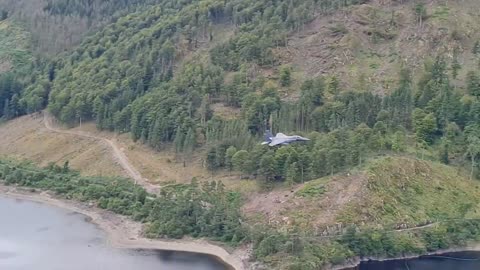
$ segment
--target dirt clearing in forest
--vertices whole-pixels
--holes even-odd
[[[119,134],[97,130],[94,123],[83,123],[81,127],[67,129],[58,124],[54,119],[49,119],[50,131],[44,124],[43,116],[37,114],[20,117],[0,125],[0,156],[32,161],[41,166],[45,166],[52,162],[62,166],[65,161],[69,161],[70,166],[86,175],[123,176],[132,178],[132,173],[141,177],[150,183],[162,185],[175,182],[180,183],[190,182],[195,177],[199,180],[209,181],[214,180],[221,180],[227,187],[248,191],[257,190],[255,181],[240,181],[240,177],[233,173],[225,172],[219,172],[213,175],[204,166],[204,151],[198,151],[193,155],[187,157],[178,155],[167,145],[161,151],[157,151],[140,142],[133,142],[128,134]],[[119,162],[118,153],[124,157],[123,164]],[[134,170],[125,170],[125,161],[128,166]],[[116,150],[112,149],[113,144]]]
[[[280,189],[266,193],[256,194],[252,194],[243,208],[244,213],[251,218],[261,217],[265,219],[271,224],[282,226],[295,224],[307,227],[320,227],[335,224],[337,215],[341,209],[350,203],[360,200],[364,194],[367,177],[364,173],[359,173],[353,175],[347,174],[323,178],[299,185],[293,188],[286,188]]]

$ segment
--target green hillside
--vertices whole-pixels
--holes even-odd
[[[164,0],[161,4],[120,17],[84,41],[79,47],[58,57],[43,67],[45,73],[34,78],[36,82],[26,88],[20,103],[24,112],[36,111],[48,104],[48,109],[63,122],[73,126],[82,121],[95,120],[98,128],[130,133],[133,139],[142,141],[159,150],[172,145],[181,156],[200,148],[208,149],[205,158],[211,170],[234,168],[232,158],[240,150],[246,150],[250,160],[260,161],[252,164],[238,160],[236,169],[247,175],[260,175],[267,180],[286,179],[289,170],[292,182],[301,182],[361,164],[364,159],[383,151],[407,152],[415,148],[420,155],[428,154],[445,162],[472,163],[475,172],[476,154],[469,152],[477,139],[479,104],[479,73],[472,66],[460,79],[458,71],[463,66],[446,51],[439,50],[430,58],[425,59],[421,71],[405,66],[389,72],[399,82],[383,95],[369,90],[370,84],[366,80],[358,87],[345,85],[330,75],[306,80],[299,80],[297,65],[280,65],[274,50],[289,48],[288,39],[321,16],[335,16],[339,13],[365,10],[366,6],[355,2],[343,2],[347,8],[334,1],[304,1],[294,6],[282,1],[264,1],[249,5],[244,1],[201,1],[197,2]],[[253,142],[268,128],[278,131],[307,133],[314,139],[307,148],[302,146],[276,151],[258,147]],[[241,110],[241,117],[225,118],[215,111],[219,104],[228,110]],[[431,6],[406,2],[403,9],[415,7],[430,15]],[[439,3],[434,17],[421,14],[424,26],[436,20]],[[284,93],[299,92],[298,98],[284,98]],[[466,53],[475,58],[475,45]],[[474,37],[466,44],[476,44]],[[223,36],[233,31],[229,39]],[[287,157],[288,162],[277,162]],[[475,157],[463,162],[464,157]],[[465,87],[458,86],[459,79]]]
[[[8,72],[12,70],[18,70],[24,68],[30,64],[32,57],[30,51],[30,37],[28,32],[17,26],[16,26],[9,21],[3,20],[5,21],[0,21],[0,65],[2,66],[1,71],[3,73]]]
[[[393,224],[398,225],[402,224],[409,227],[445,220],[468,218],[479,218],[479,186],[477,182],[469,180],[453,168],[435,163],[395,158],[391,158],[374,162],[367,171],[369,177],[367,184],[369,192],[360,203],[349,207],[338,217],[342,222],[359,224],[363,223],[370,224]]]
[[[87,35],[99,30],[103,26],[109,23],[115,18],[133,12],[138,9],[145,9],[154,4],[161,3],[157,0],[128,0],[116,1],[94,0],[90,1],[80,0],[71,1],[67,0],[0,0],[0,11],[11,20],[21,25],[30,32],[33,45],[33,51],[38,54],[52,56],[66,51],[79,44]]]
[[[12,3],[0,1],[0,13],[10,18],[0,23],[0,59],[11,72],[0,81],[0,117],[4,120],[46,109],[62,122],[72,127],[88,121],[96,122],[97,129],[129,134],[133,140],[143,143],[158,151],[175,149],[175,162],[207,168],[213,174],[254,179],[264,194],[243,194],[225,192],[223,185],[218,185],[219,196],[207,199],[219,212],[214,224],[195,225],[191,213],[198,211],[204,220],[214,215],[202,206],[202,197],[208,195],[209,185],[194,183],[162,195],[156,205],[131,205],[132,187],[124,187],[127,194],[106,192],[104,179],[100,183],[54,167],[41,169],[29,165],[8,163],[3,174],[22,178],[21,185],[56,190],[86,200],[91,199],[106,208],[132,210],[127,214],[146,222],[152,236],[206,236],[235,245],[253,244],[254,260],[263,262],[274,269],[317,269],[361,256],[391,257],[428,252],[479,240],[480,224],[477,219],[480,148],[480,25],[477,21],[480,4],[472,0],[462,2],[442,1],[292,0],[133,0],[125,1],[43,0]],[[259,145],[265,130],[303,135],[311,141],[279,147]],[[59,175],[67,183],[51,183],[44,175]],[[157,212],[160,206],[179,208],[184,217],[173,211]],[[35,171],[35,175],[16,173],[17,165]],[[29,42],[33,42],[34,60],[30,61]],[[169,203],[182,193],[180,206]],[[26,10],[35,11],[37,16],[25,18]],[[173,223],[161,216],[163,212],[174,217]],[[84,188],[73,187],[71,183],[86,184]],[[264,213],[272,214],[266,225]],[[226,201],[230,202],[229,209],[221,208]]]
[[[197,237],[207,237],[212,240],[221,241],[235,247],[245,244],[253,244],[253,260],[265,263],[269,269],[301,270],[328,269],[333,265],[341,265],[363,257],[391,258],[423,254],[454,247],[462,247],[480,241],[479,192],[480,184],[459,173],[453,168],[436,163],[407,158],[380,158],[348,177],[356,181],[358,174],[367,173],[366,184],[357,191],[362,196],[360,201],[354,199],[338,212],[336,223],[330,225],[334,230],[324,232],[313,227],[298,226],[294,221],[300,213],[309,214],[312,220],[328,213],[312,204],[321,202],[331,195],[343,196],[346,191],[332,190],[329,181],[343,181],[335,178],[313,181],[299,189],[292,198],[303,198],[292,213],[284,212],[283,217],[288,217],[294,222],[280,229],[272,224],[267,225],[265,219],[261,223],[246,223],[239,206],[241,199],[240,193],[227,191],[221,182],[181,184],[169,186],[156,196],[147,193],[142,188],[124,178],[85,177],[69,169],[67,162],[63,167],[52,165],[45,168],[38,168],[29,163],[6,160],[0,160],[0,181],[8,185],[16,185],[32,190],[50,190],[60,197],[91,203],[121,215],[129,216],[145,224],[146,234],[152,238],[161,237],[180,238],[186,235]],[[323,185],[322,192],[313,192],[313,186]],[[341,228],[335,227],[338,222],[349,225]],[[406,226],[394,228],[393,224]]]
[[[28,75],[33,57],[31,51],[31,43],[30,34],[22,28],[11,21],[5,18],[0,21],[0,110],[2,117],[8,119],[15,116],[20,115],[20,113],[17,108],[19,105],[20,93],[25,82],[22,78]]]
[[[415,255],[455,247],[459,247],[474,243],[480,239],[480,211],[479,201],[480,183],[469,180],[467,176],[450,167],[437,163],[402,157],[388,157],[378,159],[349,175],[328,177],[312,181],[298,189],[295,194],[282,204],[278,222],[272,222],[278,226],[276,233],[271,231],[258,240],[255,251],[257,259],[265,261],[279,269],[323,269],[332,264],[344,263],[355,257],[370,257],[386,258]],[[347,198],[345,204],[338,203],[339,198]],[[288,224],[282,221],[289,220]],[[332,214],[332,219],[327,219]]]

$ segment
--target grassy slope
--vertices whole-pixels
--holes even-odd
[[[277,48],[276,53],[282,64],[294,66],[294,85],[281,90],[285,99],[298,99],[299,82],[307,78],[324,75],[328,77],[335,75],[346,89],[373,91],[380,94],[388,92],[395,88],[400,68],[405,65],[413,69],[417,81],[423,74],[424,64],[440,53],[447,56],[447,63],[452,62],[454,51],[458,49],[458,59],[462,67],[454,84],[460,88],[464,87],[463,80],[467,72],[478,68],[479,58],[471,53],[476,40],[480,40],[479,6],[476,0],[456,1],[425,1],[428,17],[421,25],[416,22],[414,11],[415,1],[405,1],[394,3],[390,1],[369,1],[366,5],[352,6],[327,16],[318,17],[299,31],[290,35],[288,48]],[[314,227],[322,229],[338,222],[345,224],[354,223],[371,225],[379,223],[389,227],[412,226],[446,218],[453,218],[464,215],[476,217],[475,209],[479,201],[476,183],[466,181],[466,177],[457,174],[456,169],[434,163],[394,159],[376,161],[363,171],[323,178],[294,189],[295,195],[288,188],[278,189],[259,198],[252,196],[244,208],[253,220],[263,220],[255,217],[267,215],[269,221],[281,227],[288,227],[294,224],[309,228]],[[278,71],[264,70],[267,78],[278,80]],[[369,89],[360,89],[367,84]]]
[[[474,218],[480,218],[480,183],[470,180],[456,169],[436,163],[405,158],[386,158],[373,162],[367,169],[368,180],[366,193],[363,200],[357,204],[350,204],[338,215],[338,221],[359,224],[364,223],[369,225],[378,224],[389,226],[397,226],[403,224],[411,227],[433,222],[451,219]]]
[[[64,162],[68,160],[72,168],[81,170],[83,174],[88,175],[124,176],[120,166],[116,163],[111,154],[108,147],[93,140],[61,134],[56,134],[49,132],[43,127],[42,118],[40,117],[35,118],[29,115],[12,120],[0,125],[0,157],[5,157],[32,161],[41,166],[45,166],[52,162],[62,166]]]
[[[285,251],[267,256],[263,260],[279,269],[329,269],[330,264],[341,264],[349,262],[358,256],[377,257],[383,258],[422,254],[448,248],[464,246],[479,240],[480,202],[480,183],[469,180],[467,176],[453,168],[437,163],[405,157],[382,157],[352,172],[319,179],[294,188],[293,195],[289,189],[284,191],[274,191],[275,196],[271,197],[273,207],[259,207],[260,211],[268,211],[267,218],[251,218],[251,222],[266,222],[277,227],[280,232],[303,232],[305,248],[297,254],[285,254]],[[357,228],[356,236],[348,235],[352,225]],[[267,204],[269,194],[262,199],[262,205]],[[281,248],[283,241],[276,244]],[[291,239],[286,235],[287,242]]]
[[[271,223],[283,228],[290,228],[299,226],[305,229],[311,229],[321,232],[329,226],[341,224],[343,228],[352,224],[362,227],[369,227],[380,226],[388,230],[403,228],[410,228],[440,221],[447,221],[451,219],[480,218],[480,183],[471,180],[458,169],[433,162],[404,157],[383,157],[372,161],[362,169],[312,181],[292,189],[279,189],[250,200],[244,208],[254,221],[257,213],[268,216]]]

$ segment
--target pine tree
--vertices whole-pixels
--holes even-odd
[[[308,170],[311,162],[309,151],[305,150],[300,153],[299,152],[297,164],[299,170],[300,178],[301,183],[302,183],[306,180],[306,176],[310,175]]]
[[[345,161],[344,155],[344,151],[343,151],[339,149],[333,148],[334,149],[330,149],[327,154],[327,162],[329,166],[330,172],[331,176],[332,175],[340,168],[344,165],[344,159]]]
[[[477,97],[480,97],[480,76],[474,71],[468,71],[466,79],[467,89],[470,94]]]
[[[291,82],[291,74],[292,72],[291,67],[287,66],[282,66],[280,70],[280,82],[281,86],[286,87],[286,86],[290,86]]]
[[[427,17],[427,11],[426,7],[424,3],[419,3],[415,5],[414,10],[417,22],[420,25],[418,26],[422,26],[424,21]]]
[[[286,183],[291,187],[293,187],[295,183],[297,183],[299,180],[299,171],[298,166],[296,162],[292,162],[294,163],[289,164],[286,175]]]
[[[231,146],[227,149],[225,156],[225,162],[226,166],[229,170],[233,170],[234,166],[233,159],[234,155],[238,152],[236,148],[237,147]]]
[[[310,169],[311,177],[309,177],[313,179],[315,178],[322,177],[329,174],[331,172],[330,171],[327,164],[327,159],[328,149],[324,148],[319,149],[317,148],[313,150],[312,156],[312,160],[310,165]]]
[[[10,104],[8,99],[5,99],[5,100],[3,108],[3,113],[0,117],[4,117],[3,118],[8,120],[9,119],[13,116],[11,116]]]
[[[361,166],[365,156],[367,156],[368,152],[368,151],[372,149],[371,141],[373,133],[372,129],[371,129],[365,124],[360,124],[360,125],[356,127],[351,136],[352,146],[352,150],[354,150],[358,151],[358,161]],[[357,165],[355,161],[352,165]]]
[[[232,156],[232,161],[233,167],[234,169],[241,172],[245,174],[249,174],[250,173],[249,162],[249,153],[245,150],[241,150],[237,152]]]
[[[392,150],[398,152],[403,152],[406,148],[406,140],[405,135],[402,131],[398,131],[393,135],[392,146]]]
[[[290,146],[286,146],[279,148],[275,153],[275,161],[276,171],[279,176],[286,177],[286,173],[288,168],[288,159],[291,154],[291,152],[296,151]]]
[[[201,104],[198,113],[199,111],[200,117],[200,121],[201,125],[205,125],[206,122],[208,118],[210,112],[209,103],[210,103],[208,94],[207,94],[203,96]]]
[[[300,102],[305,105],[307,106],[309,112],[313,111],[314,108],[323,104],[323,100],[324,90],[325,87],[323,79],[319,79],[311,80],[307,80],[302,84],[301,89],[301,95]]]
[[[471,172],[470,179],[473,180],[474,172],[476,164],[476,159],[477,157],[480,153],[480,138],[478,133],[476,134],[472,134],[468,136],[467,141],[468,144],[467,149],[467,153],[469,157],[470,155],[471,165]]]
[[[441,162],[448,165],[450,163],[449,156],[449,147],[450,143],[446,137],[443,137],[441,141],[439,152],[439,158]]]
[[[20,115],[22,113],[20,107],[20,103],[19,94],[14,94],[11,99],[9,106],[10,112],[10,117],[16,117]]]
[[[213,171],[217,169],[218,167],[216,161],[217,161],[216,157],[217,155],[217,151],[216,147],[213,147],[208,151],[206,160],[207,168],[211,171]]]
[[[459,55],[458,48],[456,48],[454,52],[453,58],[451,66],[452,72],[452,78],[455,79],[457,78],[459,70],[461,69],[461,65],[458,59],[458,53]]]
[[[421,109],[416,109],[413,114],[414,121],[414,125],[416,137],[418,142],[423,142],[432,143],[434,138],[432,137],[437,130],[437,121],[433,113],[427,114]]]
[[[184,149],[183,146],[184,148],[185,135],[183,131],[179,128],[178,128],[176,133],[175,136],[174,142],[175,148],[176,153],[182,153]]]
[[[268,151],[268,152],[264,154],[260,160],[259,166],[260,172],[265,178],[265,180],[270,181],[268,180],[273,180],[276,174],[275,162],[273,153],[272,151]]]
[[[190,154],[194,151],[196,145],[196,141],[195,132],[193,128],[189,128],[184,140],[182,149],[185,153]]]
[[[339,92],[340,91],[339,87],[340,83],[337,77],[335,76],[333,76],[330,80],[328,87],[328,92],[332,95],[336,96]]]

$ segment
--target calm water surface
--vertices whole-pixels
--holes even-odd
[[[226,266],[209,256],[197,254],[161,251],[145,251],[116,249],[109,247],[105,244],[106,234],[95,226],[85,220],[85,216],[62,209],[34,202],[0,197],[0,270],[229,270]]]
[[[358,267],[347,270],[480,270],[480,252],[459,252],[457,253],[452,253],[435,256],[427,256],[414,259],[379,262],[370,261],[361,263]]]

